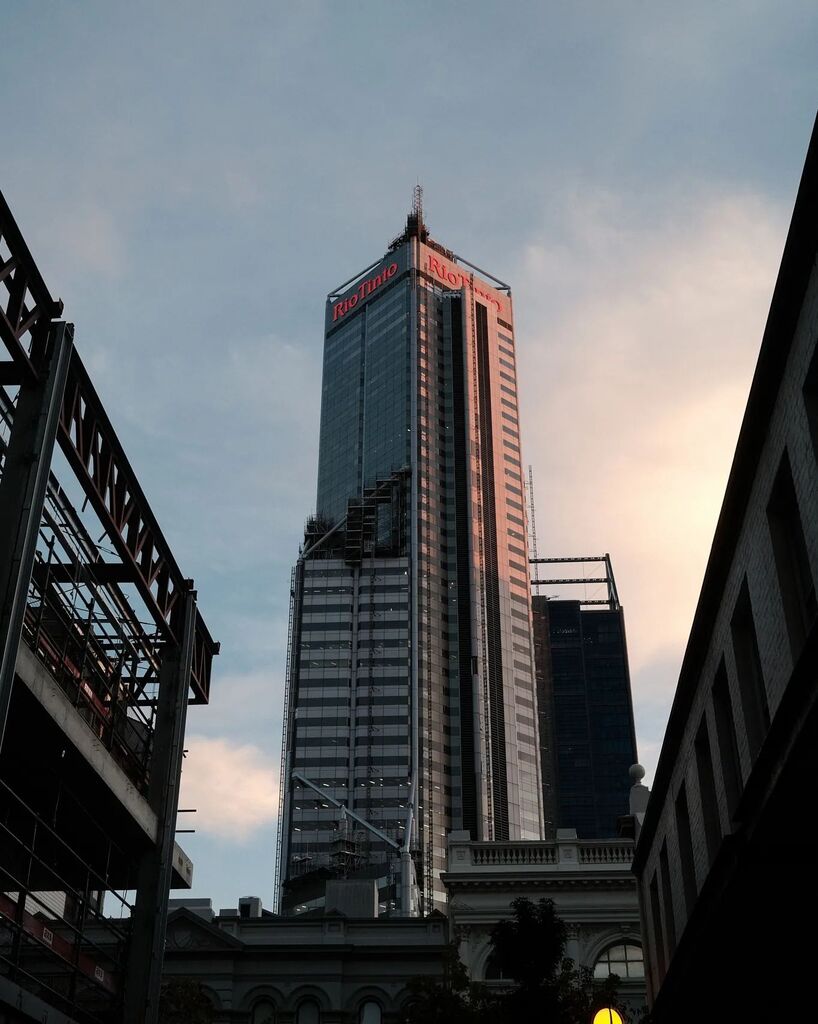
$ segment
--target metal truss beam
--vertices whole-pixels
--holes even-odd
[[[620,607],[618,594],[609,553],[598,556],[559,557],[529,557],[529,565],[568,565],[582,563],[597,563],[604,564],[606,572],[605,577],[531,579],[531,586],[597,584],[606,584],[608,591],[608,600],[580,600],[580,605],[606,605],[614,610]]]
[[[182,598],[192,584],[183,576],[152,512],[142,489],[79,356],[74,351],[61,410],[58,439],[62,450],[157,625],[169,640],[180,639]],[[212,658],[219,651],[198,611],[190,682],[196,704],[208,702]]]
[[[179,641],[181,625],[177,620],[181,613],[179,597],[192,585],[182,575],[79,356],[73,350],[59,423],[58,441],[91,504],[155,622],[168,639]],[[0,337],[12,359],[0,362],[0,384],[36,383],[43,362],[51,320],[62,312],[62,302],[53,300],[3,196],[0,191]],[[198,612],[190,681],[195,703],[208,702],[212,659],[219,649]]]
[[[47,359],[42,362],[40,378],[22,386],[6,452],[3,474],[0,478],[0,745],[4,733],[14,676],[16,661],[35,556],[38,532],[43,510],[61,402],[73,346],[73,326],[60,322],[52,324]]]
[[[3,196],[0,191],[0,297],[0,337],[9,352],[16,372],[12,372],[7,363],[0,364],[0,383],[36,382],[38,375],[36,367],[46,342],[51,321],[62,314],[63,302],[53,300]],[[3,249],[8,250],[8,256],[4,258]]]

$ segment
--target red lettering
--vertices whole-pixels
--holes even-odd
[[[428,269],[437,273],[440,278],[444,280],[445,273],[445,269],[434,256],[429,255],[428,260]]]
[[[336,303],[333,307],[333,321],[335,321],[357,305],[359,299],[362,300],[383,284],[387,280],[396,274],[399,268],[397,262],[393,262],[388,268],[384,268],[379,274],[372,278],[364,281],[359,285],[356,291],[346,298]],[[442,278],[446,269],[438,266],[438,272]]]

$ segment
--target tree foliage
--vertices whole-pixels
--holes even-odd
[[[160,995],[159,1010],[159,1024],[212,1024],[214,1017],[213,1006],[199,983],[190,978],[172,978],[163,984]]]
[[[541,899],[537,904],[521,897],[512,903],[513,918],[499,922],[491,932],[492,960],[504,977],[514,982],[514,986],[499,992],[483,984],[469,982],[467,972],[453,946],[446,957],[443,980],[415,979],[408,986],[412,994],[402,1020],[406,1024],[536,1024],[588,1024],[600,1006],[616,1006],[616,979],[613,975],[604,982],[595,981],[591,969],[576,966],[565,954],[567,936],[565,924],[556,916],[552,901]]]

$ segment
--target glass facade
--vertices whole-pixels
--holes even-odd
[[[282,912],[302,912],[322,903],[323,885],[333,876],[376,878],[382,913],[399,912],[398,850],[408,838],[424,912],[442,906],[447,832],[466,828],[475,839],[538,839],[543,834],[526,531],[520,451],[512,309],[509,290],[489,284],[428,237],[423,224],[413,217],[386,257],[327,301],[316,518],[311,522],[294,576],[279,867]]]
[[[630,784],[629,769],[637,760],[630,684],[622,608],[583,609],[579,601],[548,600],[537,596],[533,598],[537,658],[543,790],[547,834],[552,835],[555,828],[575,828],[580,839],[616,838],[618,817],[628,813]]]

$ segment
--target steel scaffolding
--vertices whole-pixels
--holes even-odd
[[[52,1008],[78,1024],[142,1024],[156,1019],[168,889],[189,882],[191,864],[174,839],[186,706],[208,701],[212,657],[219,651],[198,611],[192,582],[182,575],[73,343],[74,327],[59,320],[63,303],[53,301],[6,203],[0,193],[0,338],[10,358],[0,361],[0,1019],[41,1021]]]

